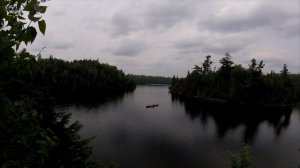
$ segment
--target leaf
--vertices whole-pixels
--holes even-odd
[[[38,12],[42,13],[42,14],[46,12],[47,8],[47,6],[39,6],[39,8]]]
[[[31,1],[32,5],[33,5],[33,9],[37,12],[39,12],[39,7],[37,2],[35,1]]]
[[[39,21],[38,22],[39,29],[45,36],[46,26],[46,22],[43,20]]]
[[[32,5],[31,4],[27,4],[24,8],[24,11],[28,11],[29,12],[33,10],[34,9]]]
[[[30,40],[29,38],[29,34],[28,36],[26,30],[25,33],[22,35],[20,39],[20,44],[22,41],[27,45]]]
[[[26,36],[27,41],[30,41],[31,43],[35,40],[37,33],[36,29],[33,27],[28,27],[26,33],[27,31]]]
[[[29,14],[28,17],[31,21],[35,22],[39,20],[40,19],[42,18],[40,17],[34,17],[34,14]]]
[[[3,18],[7,16],[7,14],[6,9],[4,5],[0,5],[0,18]]]

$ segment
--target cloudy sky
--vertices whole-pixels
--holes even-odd
[[[46,3],[49,7],[44,17],[47,23],[46,37],[40,34],[35,42],[28,49],[34,53],[38,53],[43,47],[47,48],[42,52],[43,58],[52,55],[56,58],[68,60],[81,59],[97,59],[101,62],[115,65],[127,73],[170,76],[176,75],[185,76],[188,70],[192,69],[195,64],[201,64],[206,55],[212,55],[213,66],[219,67],[219,61],[226,52],[230,52],[235,63],[247,66],[252,58],[259,60],[263,59],[266,65],[265,72],[272,70],[279,72],[285,62],[288,66],[290,71],[294,73],[300,73],[300,0],[259,0],[253,1],[239,0],[188,0],[184,1],[170,0],[142,0],[138,1],[130,0],[52,0]]]

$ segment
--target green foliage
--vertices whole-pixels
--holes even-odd
[[[288,77],[288,73],[289,75],[288,69],[286,64],[284,64],[283,68],[280,72],[282,77],[286,80]]]
[[[299,75],[292,76],[288,74],[288,70],[285,64],[280,74],[272,73],[265,75],[261,72],[264,66],[263,60],[257,63],[255,59],[251,59],[251,63],[247,69],[242,67],[241,65],[234,65],[230,55],[226,53],[225,57],[220,60],[221,66],[217,72],[208,71],[211,63],[208,63],[211,56],[207,56],[201,67],[196,65],[193,71],[186,76],[186,78],[173,78],[170,88],[170,92],[175,95],[186,97],[194,97],[202,100],[209,101],[242,104],[255,105],[268,107],[283,106],[289,106],[295,103],[297,96],[299,99],[300,87],[300,82]]]
[[[115,66],[111,66],[107,64],[102,64],[95,60],[77,60],[70,62],[51,58],[49,59],[41,59],[37,60],[40,69],[39,72],[41,73],[34,77],[37,82],[37,85],[43,86],[47,86],[55,98],[78,98],[85,99],[91,97],[100,98],[108,94],[115,94],[122,93],[126,91],[130,91],[134,89],[135,85],[133,81],[126,77],[122,70],[118,70]]]
[[[231,162],[230,163],[230,168],[248,168],[252,167],[253,163],[252,149],[251,146],[247,145],[242,145],[244,146],[241,146],[239,153],[236,154],[232,153],[230,157]]]
[[[39,22],[39,27],[41,32],[45,33],[46,23],[42,20],[41,14],[45,13],[47,8],[48,7],[39,5],[44,1],[36,0],[1,0],[0,5],[0,40],[1,44],[0,51],[2,57],[4,56],[3,53],[9,52],[13,52],[12,48],[15,47],[16,51],[23,41],[25,44],[32,43],[36,37],[37,33],[36,29],[30,24],[33,22]],[[31,22],[26,24],[27,18]]]
[[[53,58],[45,59],[37,58],[24,50],[15,56],[8,72],[8,70],[1,76],[6,79],[0,82],[5,95],[11,98],[17,98],[21,93],[24,94],[36,89],[47,90],[52,96],[58,100],[73,99],[83,99],[102,98],[106,95],[117,94],[133,90],[135,86],[134,82],[127,77],[122,71],[117,69],[115,66],[111,66],[107,64],[102,64],[95,60],[77,60],[70,62]]]
[[[47,167],[77,167],[81,168],[90,167],[98,167],[97,163],[90,161],[89,158],[92,153],[92,150],[90,146],[90,139],[82,139],[78,133],[82,126],[78,121],[74,122],[75,123],[70,123],[71,114],[66,114],[62,112],[55,112],[55,123],[49,123],[59,142],[55,145],[54,149],[50,151],[50,154],[45,165]]]
[[[209,54],[208,56],[207,54],[206,59],[203,63],[201,67],[200,67],[197,65],[195,65],[194,69],[197,73],[206,74],[210,73],[211,71],[211,64],[214,63],[210,60],[211,56]]]
[[[153,76],[137,75],[130,74],[126,76],[135,82],[135,83],[140,85],[151,84],[171,84],[171,82],[172,78],[159,76]]]
[[[221,72],[226,72],[230,71],[234,63],[233,62],[232,60],[231,62],[231,55],[228,53],[226,53],[225,56],[226,57],[224,57],[219,61],[221,64],[221,66],[219,70]]]
[[[0,157],[0,165],[3,167],[80,167],[94,167],[97,165],[87,159],[91,155],[91,150],[88,139],[83,139],[77,134],[81,126],[78,122],[73,123],[69,123],[70,116],[61,112],[55,112],[50,104],[51,104],[51,100],[42,100],[44,95],[31,96],[29,97],[22,95],[25,97],[21,100],[15,101],[2,97],[0,99],[0,126],[1,130],[0,135],[1,140],[0,147],[1,152]]]
[[[206,74],[211,72],[211,64],[214,63],[210,60],[211,56],[209,55],[205,57],[207,58],[206,59],[202,65],[203,69],[203,73]]]
[[[29,99],[25,99],[20,101],[11,101],[7,99],[1,98],[0,103],[0,108],[1,112],[0,117],[1,128],[0,137],[1,138],[0,149],[2,152],[0,156],[0,162],[3,167],[41,167],[45,164],[46,159],[49,155],[49,151],[53,149],[57,142],[52,136],[52,131],[42,128],[40,121],[40,116],[37,111],[32,111],[33,101]]]
[[[262,73],[262,70],[265,65],[264,63],[263,65],[263,61],[259,61],[261,62],[258,64],[256,63],[256,59],[253,58],[251,61],[251,64],[249,66],[249,71],[253,72]]]
[[[38,20],[38,25],[41,32],[45,35],[46,27],[46,22],[43,20],[39,21]]]

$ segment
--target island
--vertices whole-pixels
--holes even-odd
[[[286,64],[284,64],[282,69],[279,74],[272,71],[270,73],[264,74],[262,70],[265,65],[263,61],[256,62],[256,59],[252,59],[248,68],[246,68],[239,64],[234,63],[230,54],[226,53],[224,57],[219,61],[221,65],[220,68],[212,70],[211,65],[212,65],[211,56],[208,55],[200,67],[196,64],[192,72],[188,72],[186,77],[184,78],[173,77],[171,85],[169,88],[171,94],[183,98],[189,98],[196,99],[202,102],[209,103],[224,104],[243,105],[273,108],[282,108],[289,107],[295,104],[298,96],[299,100],[299,93],[295,93],[297,89],[298,91],[299,85],[294,82],[300,76],[294,75],[292,79]]]

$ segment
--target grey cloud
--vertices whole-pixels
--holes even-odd
[[[54,42],[54,43],[49,45],[49,47],[54,49],[63,50],[68,49],[73,47],[73,45],[69,43],[60,43]]]
[[[182,41],[176,42],[175,41],[174,47],[180,49],[188,49],[197,48],[202,47],[200,46],[204,43],[197,39],[191,39],[189,40]]]
[[[113,35],[126,35],[132,31],[137,29],[137,23],[130,19],[133,17],[126,15],[125,15],[121,13],[117,13],[113,15],[111,23],[112,23]]]
[[[221,43],[213,44],[206,44],[206,45],[202,47],[202,51],[206,53],[212,53],[221,54],[225,54],[227,52],[234,53],[244,49],[244,48],[248,45],[241,42],[219,42]]]
[[[199,54],[204,43],[198,39],[190,39],[186,40],[182,40],[174,43],[173,46],[174,48],[178,50],[178,52],[181,56],[181,54],[187,55],[186,54],[190,55],[191,54]]]
[[[35,53],[38,53],[43,50],[43,47],[44,49],[45,45],[44,46],[40,45],[36,45],[38,46],[34,46],[30,48],[30,52],[31,51]],[[22,47],[26,48],[27,47],[23,46],[19,48],[24,48]]]
[[[128,8],[124,9],[125,10],[120,10],[113,14],[111,22],[112,30],[112,35],[127,35],[131,32],[160,28],[169,28],[175,25],[180,22],[189,20],[193,18],[191,14],[192,14],[194,6],[189,3],[182,2],[178,1],[178,2],[174,1],[171,5],[170,2],[166,1],[162,3],[158,3],[154,1],[155,2],[149,3],[137,3],[137,6],[144,10],[138,10],[128,11]]]
[[[53,14],[55,17],[58,17],[66,15],[67,14],[63,11],[54,11]]]
[[[48,34],[51,35],[51,38],[49,39],[50,36],[47,36],[48,41],[46,42],[42,42],[44,43],[44,47],[49,48],[47,49],[61,50],[65,50],[71,48],[75,47],[74,46],[74,43],[70,42],[65,40],[66,41],[63,41],[59,39],[58,38],[57,40],[58,36],[54,35],[51,33]]]
[[[177,23],[182,21],[191,19],[192,10],[193,6],[187,3],[173,1],[175,2],[167,3],[156,4],[150,7],[145,13],[144,17],[146,24],[147,27],[159,27],[157,26],[169,27],[174,25]]]
[[[46,6],[48,6],[46,13],[46,16],[49,12],[50,13],[55,17],[65,16],[67,13],[65,9],[63,8],[66,6],[70,6],[67,3],[60,0],[58,1],[56,1],[58,2],[53,4],[49,1],[46,1]]]
[[[278,26],[277,29],[282,35],[285,35],[290,37],[299,38],[300,34],[300,19],[298,18],[294,18],[296,19],[287,19],[283,24]]]
[[[229,35],[219,34],[217,35],[212,36],[209,38],[204,38],[196,37],[191,39],[183,40],[174,43],[173,47],[180,51],[178,52],[181,53],[196,53],[200,51],[206,53],[225,54],[223,53],[229,52],[234,53],[242,50],[249,45],[251,45],[253,39],[244,35]],[[208,34],[204,35],[207,36],[211,36]]]
[[[258,5],[253,9],[248,11],[248,12],[235,15],[227,14],[230,12],[223,14],[215,14],[210,16],[204,21],[200,23],[203,26],[216,31],[225,32],[230,32],[245,31],[252,30],[263,27],[274,28],[281,27],[285,27],[286,20],[292,18],[299,18],[298,13],[292,13],[288,12],[289,8],[283,8],[277,7],[276,3],[271,5],[269,3],[268,5],[264,4]],[[245,7],[242,7],[246,10],[249,10]]]
[[[111,51],[112,53],[113,54],[117,56],[127,56],[131,57],[132,56],[136,56],[140,54],[146,49],[146,45],[144,43],[138,42],[124,42],[124,44],[122,44],[117,47]]]

